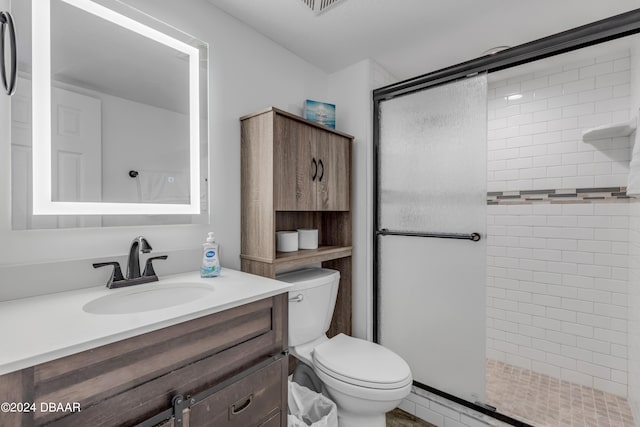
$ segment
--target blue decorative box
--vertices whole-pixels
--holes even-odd
[[[335,105],[333,104],[320,102],[312,100],[305,100],[304,117],[306,119],[320,124],[335,129]]]

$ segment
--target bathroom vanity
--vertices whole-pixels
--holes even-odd
[[[199,279],[197,273],[176,275],[155,283],[114,290],[95,288],[0,303],[0,323],[6,326],[0,360],[0,401],[13,403],[9,411],[0,413],[0,424],[5,427],[22,426],[133,426],[285,426],[287,398],[287,359],[284,352],[287,347],[287,284],[226,269],[220,277],[212,280]],[[159,285],[171,290],[181,287],[211,286],[212,291],[195,300],[157,310],[112,314],[95,314],[95,305],[120,292],[124,298],[155,291]],[[101,310],[111,310],[107,304]]]

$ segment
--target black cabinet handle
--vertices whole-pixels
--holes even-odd
[[[312,177],[312,181],[315,181],[317,175],[318,169],[318,165],[315,158],[312,159],[312,164],[314,168]]]
[[[156,274],[153,267],[153,261],[158,259],[165,260],[169,257],[166,255],[161,255],[163,256],[159,256],[148,258],[146,262],[144,271],[142,276],[145,277],[152,276],[156,276]]]
[[[319,165],[321,168],[321,173],[319,179],[320,183],[322,181],[324,174],[324,168],[323,161],[321,160],[319,160]]]
[[[4,86],[7,95],[11,96],[15,91],[17,79],[17,52],[15,28],[11,13],[3,11],[0,14],[0,77]],[[8,28],[11,50],[11,70],[8,80],[7,77],[5,58],[5,33]]]
[[[94,268],[98,268],[106,266],[113,266],[113,272],[111,278],[108,282],[119,281],[124,280],[119,262],[104,262],[102,263],[94,263],[93,266]]]
[[[250,395],[240,400],[232,405],[231,406],[230,410],[231,414],[231,416],[236,415],[242,412],[248,408],[251,404],[253,400],[253,394],[250,394]]]

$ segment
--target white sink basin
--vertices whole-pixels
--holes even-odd
[[[88,313],[112,315],[121,314],[129,314],[162,309],[188,303],[210,295],[214,291],[212,286],[198,283],[179,283],[163,284],[154,283],[145,285],[137,285],[145,288],[134,288],[94,299],[83,306],[83,310]]]

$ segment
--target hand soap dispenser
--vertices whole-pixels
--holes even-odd
[[[216,277],[220,275],[221,269],[219,257],[219,244],[215,242],[215,237],[213,232],[209,232],[206,241],[203,245],[203,257],[201,269],[201,277],[203,278]]]

